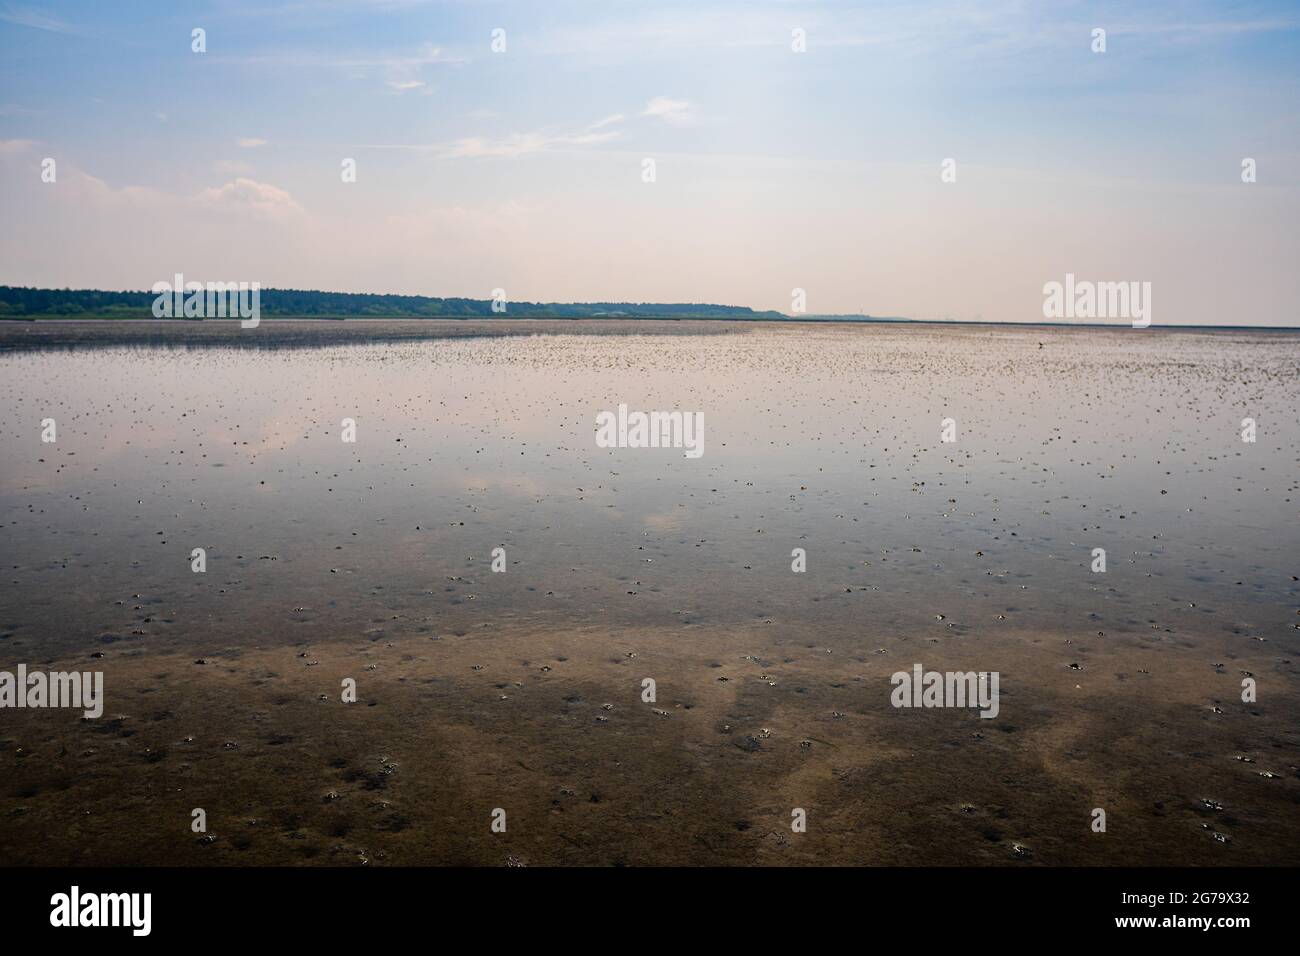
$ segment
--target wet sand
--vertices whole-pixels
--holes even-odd
[[[1154,640],[1064,642],[1034,635],[893,638],[876,634],[884,653],[842,653],[784,629],[580,630],[551,633],[485,625],[461,636],[385,634],[246,652],[231,648],[197,663],[186,655],[120,651],[94,661],[48,662],[104,668],[112,705],[98,721],[26,710],[7,714],[0,769],[7,783],[1,849],[10,864],[469,864],[473,865],[818,864],[1216,865],[1288,863],[1298,842],[1295,700],[1264,707],[1233,706],[1236,666],[1214,669],[1202,649]],[[996,661],[1003,674],[1001,714],[993,721],[959,710],[897,711],[888,705],[888,674],[917,656],[940,670],[970,668],[973,657]],[[1292,666],[1273,661],[1258,673],[1265,684],[1294,677]],[[194,807],[207,810],[209,842],[188,829]],[[808,810],[808,832],[795,835],[788,826],[794,806]],[[1092,808],[1107,808],[1108,833],[1089,832]],[[490,815],[498,806],[508,813],[505,834],[490,833]],[[641,702],[641,678],[657,679],[658,702]],[[355,704],[339,699],[345,676],[359,684]]]
[[[35,321],[0,320],[0,351],[11,350],[103,348],[119,346],[205,348],[315,348],[345,344],[424,341],[442,339],[572,334],[591,335],[716,335],[742,331],[747,323],[702,320],[534,319],[344,319],[263,319],[256,328],[242,329],[237,321],[115,320],[50,319]]]
[[[0,710],[0,857],[6,864],[619,865],[1287,865],[1300,851],[1300,697],[1296,693],[1296,336],[1010,330],[740,328],[705,336],[672,322],[678,333],[323,346],[308,359],[283,353],[119,348],[25,352],[0,358],[0,515],[6,561],[0,587],[0,668],[103,669],[108,704],[98,721],[69,710]],[[709,450],[694,471],[681,458],[591,447],[592,415],[619,400],[705,409]],[[1001,711],[893,709],[889,674],[918,662],[933,670],[999,670]],[[336,419],[352,408],[363,431],[357,447],[339,446]],[[48,411],[60,418],[60,443],[41,447],[36,422]],[[1258,446],[1242,446],[1235,422],[1249,412],[1262,422]],[[940,445],[937,422],[947,412],[961,423],[956,447]],[[1089,573],[1089,548],[1101,541],[1111,552],[1107,575]],[[790,574],[791,547],[808,548],[809,573]],[[190,573],[189,548],[208,547],[208,572]],[[510,572],[489,572],[490,549],[505,545]],[[208,840],[189,829],[194,807],[207,810]],[[1259,681],[1259,702],[1240,701],[1243,674]],[[1107,833],[1090,832],[1093,807],[1107,810]],[[792,808],[807,810],[807,833],[790,831]],[[342,679],[357,680],[357,702],[341,702]],[[641,701],[643,678],[657,681],[657,701]],[[496,807],[507,811],[506,833],[489,829]]]

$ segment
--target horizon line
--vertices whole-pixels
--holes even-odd
[[[751,306],[706,302],[681,302],[596,300],[564,302],[550,302],[519,299],[505,301],[522,306],[546,307],[617,306],[684,308],[693,307],[747,311],[749,316],[675,315],[511,315],[507,313],[422,316],[405,315],[285,314],[264,317],[266,321],[422,321],[435,320],[458,321],[466,319],[491,320],[628,320],[757,322],[777,322],[881,324],[905,324],[1114,329],[1131,327],[1128,322],[1112,322],[994,319],[915,318],[907,316],[879,316],[868,313],[825,313],[791,314],[772,309],[758,310]],[[361,296],[423,300],[434,302],[460,301],[489,304],[493,299],[458,295],[438,296],[415,293],[359,292],[301,288],[258,286],[258,292],[302,293],[332,296]],[[221,321],[221,319],[171,317],[121,318],[63,313],[29,313],[20,316],[0,314],[0,322],[62,321],[129,321],[162,322]],[[30,292],[157,296],[152,290],[26,286],[0,284],[0,292],[11,290]],[[1147,328],[1193,330],[1300,331],[1300,325],[1281,325],[1154,323]]]

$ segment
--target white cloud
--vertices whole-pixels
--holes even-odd
[[[387,78],[386,85],[389,90],[398,95],[418,90],[425,94],[432,92],[426,86],[425,80],[421,78],[426,67],[433,64],[446,62],[440,49],[426,42],[413,57],[388,57],[381,65]]]
[[[621,135],[616,131],[602,132],[586,132],[574,135],[548,135],[540,133],[518,134],[498,140],[471,138],[457,140],[434,152],[445,158],[484,156],[514,156],[551,150],[568,146],[587,146],[612,140]]]
[[[691,125],[697,121],[696,107],[688,101],[675,99],[665,96],[656,96],[649,101],[642,115],[657,118],[670,125],[679,126]]]
[[[355,70],[382,69],[391,71],[416,69],[428,65],[460,65],[469,61],[464,57],[448,54],[440,48],[428,42],[419,45],[412,54],[380,53],[334,54],[309,51],[277,51],[249,55],[213,56],[213,61],[238,64]]]
[[[288,192],[270,184],[260,182],[244,177],[240,177],[219,187],[206,189],[199,195],[199,201],[209,207],[247,210],[259,214],[277,216],[301,212],[301,207]]]
[[[623,120],[622,114],[615,114],[587,126],[579,133],[559,133],[544,131],[516,134],[498,138],[478,137],[466,137],[446,142],[425,144],[363,144],[362,148],[385,149],[398,149],[429,152],[441,159],[513,157],[572,147],[590,146],[614,140],[622,134],[618,130],[605,128]]]
[[[142,186],[129,186],[113,187],[103,180],[66,163],[60,163],[56,198],[74,205],[123,212],[134,210],[154,210],[165,209],[172,202],[172,198],[154,188]]]
[[[170,193],[151,186],[129,185],[115,186],[79,168],[70,160],[59,160],[57,188],[48,191],[48,195],[77,207],[82,206],[117,210],[135,209],[143,211],[162,209],[174,210],[179,204],[198,210],[213,212],[240,210],[279,216],[304,213],[299,203],[284,189],[237,174],[249,170],[246,163],[218,159],[212,166],[221,175],[236,174],[235,178],[219,186],[188,194]],[[0,158],[8,166],[25,161],[21,157],[38,145],[36,141],[24,139],[0,139]],[[2,179],[12,182],[13,177],[6,175]]]
[[[267,144],[267,140],[259,138],[249,137],[246,137],[237,139],[237,145],[246,149],[256,148]]]

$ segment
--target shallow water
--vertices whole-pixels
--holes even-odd
[[[143,349],[9,355],[0,359],[0,512],[10,561],[3,594],[10,648],[34,642],[44,654],[85,647],[100,631],[129,634],[148,615],[148,643],[272,644],[293,633],[293,606],[312,605],[313,627],[344,627],[375,602],[433,623],[480,620],[486,615],[666,623],[781,618],[853,630],[866,614],[875,624],[924,628],[943,612],[954,628],[986,625],[1002,613],[1010,626],[1145,630],[1149,621],[1280,637],[1292,627],[1295,557],[1300,337],[1043,331],[761,328],[723,337],[560,336],[246,352]],[[702,411],[706,453],[697,461],[671,449],[598,449],[593,438],[596,412],[626,402],[632,409]],[[140,590],[169,612],[130,614],[112,603]],[[205,576],[190,573],[190,549],[203,546],[210,562]],[[510,571],[476,575],[502,545]],[[1092,547],[1105,547],[1109,563],[1105,577],[1090,573]],[[43,446],[40,419],[58,421],[58,444]],[[796,546],[808,551],[809,574],[790,572]],[[1259,423],[1254,445],[1240,441],[1240,419]],[[358,422],[356,444],[340,439],[343,418]],[[957,442],[940,442],[941,419],[953,418]]]
[[[1060,784],[1059,760],[1093,760],[1085,776],[1123,805],[1165,804],[1128,784],[1171,762],[1170,807],[1195,802],[1194,775],[1237,774],[1234,757],[1260,750],[1275,778],[1239,781],[1258,820],[1236,825],[1231,862],[1291,862],[1298,847],[1296,685],[1300,334],[989,328],[763,325],[664,335],[592,334],[355,343],[303,349],[121,347],[0,353],[0,543],[0,666],[95,659],[108,671],[108,711],[127,714],[143,705],[114,691],[114,658],[132,694],[179,693],[175,680],[144,680],[149,660],[275,661],[289,669],[304,645],[390,646],[432,669],[517,665],[533,646],[555,647],[606,695],[602,665],[620,668],[624,709],[647,708],[627,664],[638,639],[662,672],[703,681],[674,706],[709,711],[707,688],[751,646],[764,665],[740,679],[785,690],[774,669],[830,654],[838,671],[800,670],[788,701],[719,704],[717,727],[675,731],[676,761],[709,765],[705,737],[731,760],[751,761],[749,718],[789,723],[756,756],[789,739],[770,783],[738,767],[756,793],[787,791],[800,777],[843,782],[888,752],[957,746],[889,705],[888,673],[916,662],[1003,673],[1002,735],[962,713],[961,730],[1003,736],[1001,757]],[[1059,793],[1003,779],[1025,819],[995,840],[983,829],[971,847],[890,848],[890,829],[846,859],[827,848],[771,862],[970,862],[1004,858],[1014,832],[1034,832],[1038,862],[1133,862],[1116,849],[1077,848],[1045,822],[1076,812]],[[693,830],[747,834],[728,817],[759,811],[680,809],[687,833],[661,832],[633,862],[748,862],[787,852],[780,799],[757,846],[712,841]],[[597,448],[594,416],[623,402],[633,409],[701,411],[705,451]],[[872,819],[956,794],[986,758],[961,758],[896,782]],[[570,755],[588,747],[544,714],[565,688],[527,703],[512,749]],[[1060,735],[1093,719],[1132,725],[1158,714],[1167,734],[1081,755]],[[41,805],[53,830],[76,771],[67,768],[0,797],[0,833],[16,839],[9,807]],[[1216,862],[1219,849],[1185,806],[1187,827],[1149,841],[1148,862]],[[831,711],[864,720],[858,731],[837,729],[839,754],[819,771],[786,763]],[[532,852],[538,862],[621,862],[599,830],[588,840]],[[42,731],[30,711],[5,727],[18,782]],[[488,700],[451,685],[436,706],[444,718],[484,722]],[[97,752],[101,775],[141,786],[144,773],[123,757]],[[1216,705],[1243,722],[1218,738],[1196,736]],[[621,823],[654,799],[646,779],[629,787]],[[433,861],[498,862],[475,842]],[[843,834],[862,830],[843,794],[833,811]],[[1245,672],[1261,681],[1257,705],[1237,700]],[[249,841],[257,860],[283,861],[276,847]],[[216,692],[187,673],[190,702]],[[493,548],[505,547],[508,573],[490,573]],[[57,420],[57,444],[40,442],[43,418]],[[791,573],[792,548],[807,550],[807,573]],[[340,441],[341,419],[356,420],[356,444]],[[194,547],[206,548],[207,572],[190,571]],[[429,862],[394,843],[387,858]],[[957,441],[941,442],[942,419],[955,420]],[[1257,441],[1241,441],[1245,417],[1257,421]],[[1108,554],[1105,574],[1090,571],[1097,547]],[[163,861],[190,862],[190,840]],[[448,762],[478,757],[449,744]],[[1103,798],[1080,796],[1080,815]]]

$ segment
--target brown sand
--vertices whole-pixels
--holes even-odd
[[[130,651],[44,666],[104,668],[107,704],[103,718],[83,721],[78,711],[6,711],[1,753],[0,854],[7,864],[365,864],[571,865],[648,864],[1277,864],[1300,850],[1295,704],[1241,705],[1234,668],[1221,668],[1221,715],[1205,695],[1202,654],[1162,646],[1159,677],[1137,673],[1150,650],[1093,642],[1081,672],[1064,667],[1059,637],[1016,635],[981,640],[980,657],[1001,662],[1002,696],[1000,717],[982,721],[974,710],[896,710],[889,705],[889,674],[919,659],[928,669],[966,669],[970,639],[905,639],[849,656],[772,629],[501,631],[488,626],[465,634],[338,640],[303,646],[230,652],[200,665],[183,655]],[[209,843],[189,829],[194,807],[207,810]],[[1107,809],[1108,833],[1089,831],[1093,807]],[[641,702],[641,678],[657,679],[658,702]],[[791,832],[793,807],[808,810],[808,832]],[[358,702],[341,703],[340,681],[357,680]],[[506,809],[507,833],[490,832],[491,812]]]

